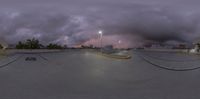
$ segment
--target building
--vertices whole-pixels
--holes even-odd
[[[113,45],[108,45],[102,48],[102,52],[105,53],[109,54],[114,53],[117,51],[115,50],[114,49]]]

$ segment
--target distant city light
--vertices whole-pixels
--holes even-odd
[[[121,40],[119,40],[118,43],[121,44]]]

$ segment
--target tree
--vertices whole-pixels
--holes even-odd
[[[40,45],[42,45],[38,42],[40,41],[34,38],[32,39],[27,39],[25,43],[25,48],[28,49],[40,49]]]
[[[20,41],[19,41],[17,45],[16,44],[16,49],[25,49],[25,44]]]
[[[51,44],[47,45],[47,47],[45,48],[50,49],[63,49],[63,47],[61,45],[49,43]]]
[[[3,47],[0,43],[0,49],[3,49]]]
[[[16,46],[17,49],[40,49],[41,45],[42,46],[39,42],[40,41],[34,38],[32,39],[27,39],[24,43],[20,41],[18,43]]]
[[[66,45],[64,45],[63,48],[66,49],[69,47]]]

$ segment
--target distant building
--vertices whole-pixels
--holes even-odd
[[[159,49],[164,47],[159,44],[152,44],[150,48],[155,49]]]
[[[16,47],[16,45],[14,44],[8,44],[7,49],[15,49]]]
[[[186,44],[178,44],[178,45],[173,48],[175,49],[187,49],[188,48]]]
[[[146,43],[145,48],[152,49],[172,49],[174,47],[172,45],[164,44],[157,43],[153,43],[151,44],[147,44]]]
[[[115,51],[113,45],[108,45],[104,47],[103,46],[102,52],[107,53],[115,53]]]

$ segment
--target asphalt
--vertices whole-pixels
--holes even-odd
[[[68,51],[54,53],[20,54],[19,53],[0,60],[0,65],[6,65],[0,69],[0,99],[200,99],[200,79],[200,69],[198,69],[200,56],[195,55],[191,55],[180,53],[169,53],[146,51],[130,51],[132,58],[127,60],[123,60],[110,58],[95,54],[90,51],[84,50],[72,50]],[[180,71],[174,71],[169,69],[161,68],[155,65],[176,69],[184,69],[197,68],[192,70]],[[38,61],[24,61],[28,57],[35,57]]]

